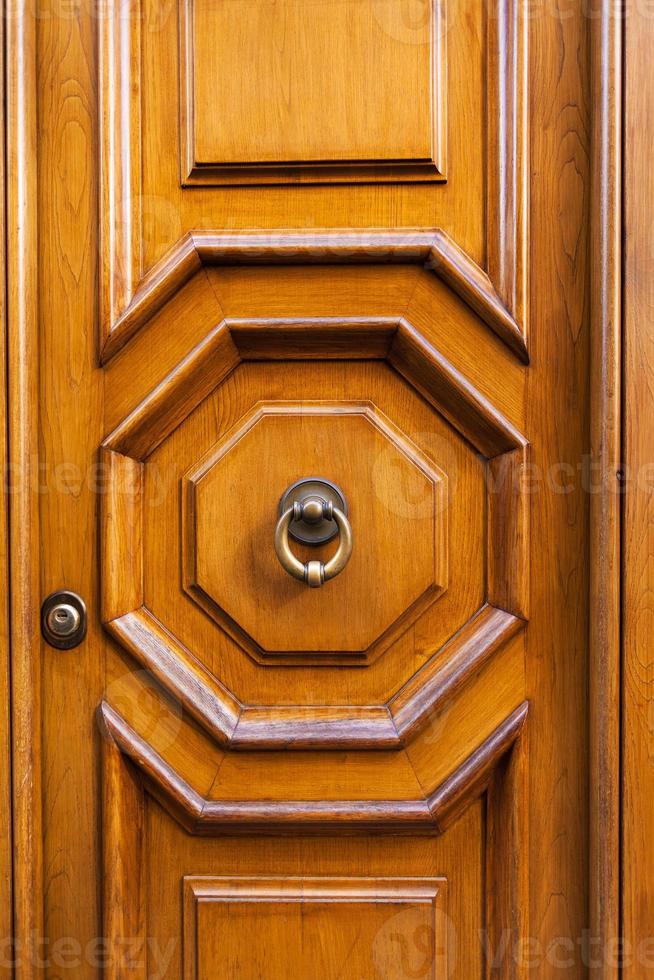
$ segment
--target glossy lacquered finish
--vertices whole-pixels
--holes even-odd
[[[624,375],[623,476],[622,655],[623,714],[621,736],[623,805],[620,829],[621,867],[622,934],[625,938],[622,975],[631,980],[652,972],[647,950],[654,927],[654,896],[650,885],[654,863],[644,830],[653,820],[652,739],[652,702],[651,677],[653,654],[650,620],[652,585],[652,545],[650,531],[653,509],[651,478],[654,445],[652,435],[653,282],[652,277],[652,176],[649,147],[654,118],[654,85],[650,73],[644,70],[644,54],[654,40],[654,25],[647,12],[628,3],[625,23],[624,218]]]
[[[128,14],[120,3],[37,20],[26,4],[8,23],[9,426],[11,459],[43,481],[10,497],[14,737],[15,929],[21,942],[16,976],[35,978],[38,937],[106,940],[106,977],[285,977],[302,970],[318,978],[429,975],[464,980],[552,975],[547,950],[561,937],[573,944],[568,975],[583,976],[583,931],[613,886],[600,851],[612,832],[590,791],[614,778],[589,734],[611,698],[613,566],[604,562],[591,582],[586,555],[614,537],[608,497],[591,510],[578,466],[589,446],[602,455],[614,410],[599,366],[615,355],[609,325],[591,333],[589,259],[595,248],[589,201],[592,128],[612,107],[593,103],[590,84],[611,90],[601,59],[609,20],[592,21],[577,9],[531,20],[523,0],[502,0],[493,18],[477,0],[425,3],[426,20],[412,27],[407,5],[347,0],[310,4],[181,3],[173,10],[142,0]],[[289,538],[296,507],[277,510],[286,488],[316,473],[340,487],[348,508],[308,506],[307,518],[337,519],[339,535],[314,545]],[[39,605],[63,583],[87,601],[89,633],[69,655],[39,643]],[[589,709],[589,635],[607,651]],[[85,957],[74,976],[96,977],[101,966]],[[270,129],[257,88],[269,93]],[[606,184],[616,160],[599,159]],[[592,274],[605,283],[605,261]]]

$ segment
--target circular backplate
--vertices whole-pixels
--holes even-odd
[[[323,478],[305,478],[297,481],[287,488],[280,501],[279,512],[281,516],[295,501],[302,503],[309,498],[318,497],[331,503],[347,515],[348,509],[343,493],[337,485]],[[335,521],[325,519],[315,524],[310,524],[304,521],[292,521],[289,528],[289,535],[298,542],[315,545],[322,544],[331,540],[339,533]]]

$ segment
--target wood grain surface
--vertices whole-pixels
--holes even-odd
[[[621,959],[621,974],[630,979],[651,973],[651,937],[654,926],[654,898],[648,884],[652,874],[652,856],[645,831],[652,821],[652,747],[653,743],[651,674],[653,661],[650,625],[652,621],[652,553],[651,534],[652,508],[651,477],[654,446],[650,421],[652,409],[652,242],[651,197],[652,179],[646,135],[654,124],[654,87],[648,73],[642,72],[642,59],[654,36],[654,23],[630,3],[628,10],[631,16],[625,27],[624,258],[623,314],[624,318],[624,396],[623,457],[624,471],[622,597],[622,671],[623,709],[621,745],[622,753],[621,897],[625,945],[623,955],[613,956],[613,967]],[[613,889],[612,877],[606,883]]]
[[[592,500],[583,481],[588,450],[609,469],[616,462],[617,46],[606,3],[597,24],[577,5],[529,19],[524,0],[501,0],[492,16],[477,0],[427,4],[429,29],[400,15],[408,5],[337,0],[251,4],[196,1],[181,12],[195,33],[179,50],[178,8],[142,0],[128,12],[112,0],[102,13],[86,0],[69,17],[47,5],[37,19],[26,3],[7,19],[7,458],[23,479],[8,497],[15,874],[13,912],[20,980],[63,974],[58,939],[80,944],[74,977],[92,980],[101,970],[88,945],[104,935],[109,943],[106,976],[186,978],[263,970],[260,946],[246,943],[256,899],[271,978],[312,967],[317,977],[445,973],[454,980],[586,975],[582,938],[588,925],[609,938],[615,922],[615,765],[616,508],[607,494]],[[271,544],[279,497],[291,481],[317,473],[342,483],[350,501],[356,553],[341,575],[314,593],[285,577]],[[644,935],[649,909],[636,874],[646,868],[647,799],[634,791],[647,772],[647,608],[635,605],[625,624],[625,729],[642,735],[624,754],[628,811],[622,841],[639,857],[624,866],[626,922],[633,935]],[[646,457],[646,338],[634,328],[647,314],[647,220],[632,206],[627,231],[627,273],[635,291],[627,308],[626,383],[634,392],[625,426],[626,453]],[[60,652],[39,640],[39,607],[44,596],[61,587],[79,592],[88,607],[88,636],[78,648]],[[626,497],[627,546],[635,552],[624,585],[636,604],[647,578],[646,494]],[[627,172],[639,179],[649,96],[629,77]],[[245,66],[257,52],[279,126],[273,130]],[[215,71],[229,74],[226,113],[214,113]],[[331,90],[339,103],[321,128],[314,123],[316,107]],[[317,72],[327,49],[335,51],[328,87]],[[627,36],[637,58],[645,59],[646,31]],[[328,182],[311,181],[316,155],[331,169]],[[537,947],[530,965],[515,952],[527,938]],[[34,947],[44,941],[49,961],[39,968]],[[298,896],[319,898],[298,913]]]

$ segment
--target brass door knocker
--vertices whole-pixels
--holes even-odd
[[[280,502],[281,515],[276,526],[274,539],[277,556],[283,568],[292,576],[313,588],[318,588],[341,572],[347,564],[351,556],[353,543],[351,527],[347,517],[347,505],[341,490],[329,481],[313,478],[299,481],[288,488]],[[304,543],[320,544],[330,540],[338,534],[340,535],[339,545],[333,557],[324,563],[318,560],[300,561],[291,550],[289,536]]]

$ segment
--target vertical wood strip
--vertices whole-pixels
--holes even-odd
[[[617,476],[621,463],[621,261],[622,31],[621,0],[602,0],[591,34],[591,64],[594,113],[592,135],[591,232],[591,458],[593,481],[590,503],[590,591],[591,611],[589,624],[590,764],[590,838],[589,893],[591,937],[604,952],[619,934],[620,603],[620,499]],[[603,956],[589,963],[590,975],[598,980],[616,980],[618,966]]]
[[[528,211],[527,93],[528,23],[524,0],[499,0],[488,7],[488,205],[487,210],[488,232],[488,274],[498,294],[521,328],[526,338],[527,291],[526,286],[527,259],[526,254]]]
[[[0,604],[0,853],[0,941],[13,934],[11,782],[10,658],[10,626],[8,589],[5,587]],[[0,459],[4,474],[8,474],[7,415],[7,381],[6,366],[7,344],[6,280],[4,274],[0,281]],[[2,492],[2,511],[0,535],[0,576],[5,583],[9,583],[9,527],[8,518],[10,499],[6,477]],[[7,255],[6,240],[5,200],[3,194],[0,198],[0,235],[3,265],[6,270]],[[0,77],[5,78],[4,65],[5,22],[3,18],[0,28]],[[0,977],[10,977],[13,971],[5,956],[0,963]],[[4,104],[0,104],[0,123],[4,151],[6,137]],[[0,183],[5,187],[5,152],[0,156]]]
[[[102,458],[107,471],[107,483],[102,502],[102,620],[107,623],[143,605],[143,532],[142,509],[144,474],[141,462],[104,448]]]
[[[530,482],[530,507],[532,595],[526,661],[528,696],[535,703],[529,725],[529,786],[530,936],[536,946],[545,949],[560,936],[571,976],[584,976],[584,953],[578,940],[588,927],[588,736],[589,498],[576,469],[588,450],[590,425],[589,318],[589,250],[588,246],[591,107],[589,69],[590,19],[579,4],[549,6],[547,15],[530,22],[530,153],[539,170],[530,186],[530,349],[532,368],[526,375],[527,432],[530,440],[530,456],[545,478]],[[571,475],[567,491],[557,486],[556,467]],[[542,965],[545,974],[559,969]]]
[[[144,792],[141,779],[126,761],[99,715],[103,740],[102,819],[103,849],[103,934],[107,947],[107,964],[104,971],[105,980],[145,980],[147,973],[145,870],[143,857],[145,804]]]
[[[622,746],[622,904],[625,962],[620,975],[625,980],[640,980],[652,970],[652,937],[654,933],[654,854],[651,841],[654,810],[654,646],[652,641],[654,618],[654,497],[652,490],[654,451],[654,279],[651,268],[654,251],[654,172],[651,159],[651,135],[654,131],[654,78],[650,68],[654,39],[654,19],[640,3],[629,0],[625,12],[624,96],[624,206],[623,373],[624,392],[623,457],[626,478],[622,536],[622,683],[623,687]]]
[[[88,635],[81,646],[64,655],[43,643],[41,654],[41,766],[43,774],[43,856],[46,936],[51,950],[59,937],[75,937],[83,947],[101,934],[98,870],[100,866],[98,744],[91,736],[93,714],[111,679],[106,670],[110,641],[99,625],[99,510],[102,486],[97,451],[106,431],[102,416],[104,383],[97,365],[98,244],[99,204],[95,174],[98,160],[97,43],[98,21],[106,15],[105,8],[84,4],[71,16],[37,16],[38,190],[39,360],[39,436],[41,464],[39,560],[42,596],[63,587],[79,593],[88,609]],[[85,963],[71,970],[82,980],[92,980],[93,963]],[[56,953],[50,952],[51,970],[56,971]]]
[[[522,470],[525,463],[526,447],[498,456],[488,462],[488,514],[489,526],[487,562],[488,590],[488,602],[523,619],[528,619],[530,569],[528,533],[528,500],[523,486],[524,476]]]
[[[100,265],[100,302],[101,340],[107,340],[114,321],[130,303],[141,277],[141,259],[142,245],[140,76],[141,68],[141,6],[131,0],[113,0],[99,9],[98,26],[99,85],[100,89],[100,247],[104,260]]]
[[[40,632],[38,619],[40,598],[38,476],[37,196],[36,181],[37,136],[36,65],[36,23],[30,3],[19,0],[5,20],[7,47],[6,83],[7,129],[6,217],[8,230],[7,263],[8,382],[10,490],[10,602],[12,661],[13,791],[14,853],[20,857],[15,866],[14,893],[14,932],[17,948],[15,974],[17,980],[35,977],[37,945],[43,934],[40,708]]]
[[[526,980],[530,973],[526,944],[529,934],[528,816],[527,724],[496,773],[487,795],[487,829],[486,840],[487,870],[486,943],[488,976],[500,980]]]

